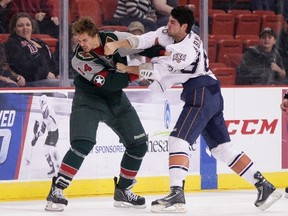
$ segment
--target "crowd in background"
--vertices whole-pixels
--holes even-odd
[[[59,86],[59,41],[54,50],[41,38],[37,38],[37,34],[47,35],[58,40],[59,38],[59,1],[51,0],[0,0],[0,34],[10,34],[6,41],[1,41],[0,46],[1,57],[0,80],[0,87],[8,87]],[[288,1],[270,0],[252,0],[248,3],[243,4],[233,0],[229,1],[213,0],[213,9],[222,9],[226,11],[230,9],[261,10],[270,10],[283,15],[285,22],[280,32],[262,30],[259,36],[259,45],[248,49],[243,55],[242,61],[237,70],[237,75],[236,84],[243,85],[279,85],[288,84],[287,72],[288,66]],[[122,25],[127,26],[127,31],[134,34],[142,34],[146,32],[153,31],[167,23],[171,9],[181,2],[177,0],[118,0],[118,4],[113,17],[110,21],[105,23],[105,25]],[[69,24],[73,23],[79,16],[77,13],[77,6],[81,4],[81,0],[69,0]],[[75,47],[77,43],[70,32],[69,34],[70,45],[69,52],[69,58],[72,58]],[[128,59],[131,64],[140,64],[148,60],[139,56],[129,56]],[[73,85],[72,81],[76,74],[71,65],[69,65],[69,79],[71,79],[71,85]],[[199,34],[199,24],[196,22],[192,28],[195,33]],[[134,82],[130,85],[147,85],[150,83],[142,82]],[[186,4],[193,11],[200,9],[192,4]],[[134,31],[130,30],[134,27]]]

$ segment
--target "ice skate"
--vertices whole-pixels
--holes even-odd
[[[131,189],[134,184],[129,187],[130,188],[125,189],[118,187],[117,183],[117,179],[115,176],[114,181],[115,185],[114,200],[114,207],[129,208],[133,207],[134,208],[146,208],[145,202],[145,198],[137,195],[132,192]]]
[[[285,190],[285,198],[287,198],[288,200],[288,187],[286,187]]]
[[[56,178],[57,177],[53,177],[52,182],[51,188],[49,193],[46,199],[47,201],[47,203],[45,209],[47,211],[63,211],[64,209],[64,205],[67,205],[68,203],[67,199],[65,198],[63,194],[63,190],[59,188],[57,188],[55,184]]]
[[[187,211],[185,205],[185,198],[183,188],[179,186],[173,186],[172,185],[170,194],[164,197],[165,198],[158,199],[152,202],[151,205],[151,210],[152,212],[161,213],[165,212],[170,213],[183,213]]]
[[[254,176],[258,181],[255,185],[258,191],[258,194],[257,199],[254,204],[255,204],[255,206],[264,211],[265,210],[268,208],[278,200],[281,198],[282,194],[278,192],[274,186],[263,177],[261,173],[257,171]]]

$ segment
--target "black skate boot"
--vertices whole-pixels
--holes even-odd
[[[255,204],[255,206],[262,210],[266,210],[268,208],[278,200],[281,198],[282,194],[276,191],[276,188],[269,182],[265,179],[259,171],[258,171],[254,174],[254,178],[258,180],[258,181],[255,185],[258,191],[258,194],[257,199],[254,204]]]
[[[55,181],[56,181],[56,177],[53,177],[52,179],[52,183],[50,191],[46,199],[47,201],[47,203],[45,209],[47,211],[63,211],[64,209],[64,205],[67,205],[68,203],[67,199],[65,198],[63,194],[63,190],[57,187]]]
[[[145,198],[137,195],[132,192],[131,189],[136,182],[130,186],[131,187],[125,189],[121,188],[117,185],[117,177],[114,177],[115,188],[114,197],[114,205],[115,207],[128,208],[132,207],[135,208],[146,208],[145,202]]]
[[[183,213],[187,211],[185,205],[185,197],[183,188],[179,186],[173,186],[172,185],[170,194],[169,194],[163,198],[152,201],[151,206],[151,211],[159,213],[160,212],[167,212],[171,213],[172,212],[179,213]]]
[[[286,187],[285,190],[285,198],[287,198],[288,200],[288,187]]]

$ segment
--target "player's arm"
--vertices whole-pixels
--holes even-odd
[[[151,47],[156,44],[155,43],[157,33],[153,31],[151,32],[149,32],[142,35],[133,35],[121,40],[110,42],[106,43],[104,47],[104,54],[106,55],[110,55],[114,54],[117,50],[121,48],[128,49],[146,49]]]
[[[104,90],[111,91],[117,91],[127,87],[131,81],[138,79],[138,75],[136,75],[120,72],[116,70],[104,70],[94,75],[90,81],[92,83],[96,86]]]

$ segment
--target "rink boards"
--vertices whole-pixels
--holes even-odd
[[[39,101],[41,95],[46,93],[50,107],[55,110],[59,129],[59,140],[57,144],[57,148],[61,161],[64,155],[69,148],[69,119],[74,89],[46,89],[35,91],[0,91],[0,200],[27,199],[41,199],[45,198],[50,187],[51,177],[47,175],[49,167],[44,155],[44,145],[46,134],[40,137],[33,148],[31,144],[34,135],[33,130],[35,120],[42,121],[42,116]],[[257,87],[253,88],[222,88],[225,105],[224,114],[232,142],[240,149],[247,153],[253,160],[256,167],[264,173],[266,177],[278,187],[286,187],[288,176],[286,172],[288,165],[287,116],[281,112],[279,106],[282,100],[282,96],[286,89],[278,87],[262,88]],[[129,89],[125,90],[137,112],[149,137],[148,150],[137,178],[138,182],[134,188],[136,192],[147,193],[167,192],[169,186],[168,169],[168,152],[167,139],[181,111],[184,103],[180,100],[181,88],[174,88],[163,94],[154,93],[145,88]],[[86,158],[70,187],[64,193],[69,196],[78,196],[112,194],[114,190],[113,177],[118,175],[121,158],[125,149],[116,136],[106,125],[100,124],[97,134],[97,143],[94,148]],[[247,189],[253,187],[231,172],[225,165],[216,162],[207,148],[203,139],[200,136],[194,145],[195,149],[190,151],[190,170],[186,180],[186,191],[193,191],[209,189]],[[26,163],[28,157],[31,164]]]

